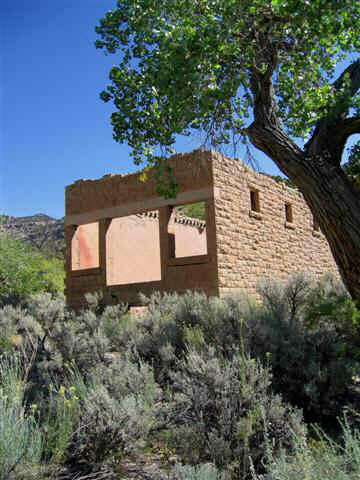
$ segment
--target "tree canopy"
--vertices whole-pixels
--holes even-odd
[[[266,153],[302,192],[328,240],[345,282],[353,296],[360,298],[360,202],[358,192],[340,167],[347,139],[360,131],[360,3],[356,0],[156,0],[118,0],[116,8],[106,13],[96,28],[99,38],[95,45],[110,54],[120,52],[119,64],[110,70],[110,83],[100,97],[105,101],[112,101],[116,109],[111,118],[115,141],[129,143],[136,163],[144,161],[157,165],[172,152],[177,134],[191,135],[195,131],[201,131],[205,143],[216,149],[225,144],[233,144],[248,139],[257,148]],[[305,139],[304,148],[300,147],[296,139]]]
[[[115,140],[128,143],[134,150],[134,157],[138,162],[142,157],[149,158],[155,146],[164,146],[166,153],[175,141],[176,134],[191,134],[193,129],[202,129],[214,147],[233,141],[248,134],[246,129],[252,122],[251,109],[255,104],[256,77],[260,75],[271,78],[277,105],[276,114],[283,122],[286,132],[295,137],[307,137],[320,118],[329,115],[359,115],[360,97],[357,92],[360,81],[359,64],[354,55],[360,50],[360,6],[356,0],[212,0],[160,0],[153,2],[146,0],[118,0],[116,9],[107,13],[96,29],[101,38],[95,44],[110,53],[120,50],[123,54],[119,65],[112,68],[109,76],[111,83],[101,95],[105,101],[112,100],[117,110],[112,116]],[[337,82],[333,80],[336,64],[348,58],[354,60]]]

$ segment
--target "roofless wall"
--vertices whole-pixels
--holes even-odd
[[[257,281],[261,278],[284,278],[300,271],[306,271],[318,277],[328,271],[337,274],[337,269],[327,243],[299,192],[254,171],[239,161],[229,159],[213,152],[197,151],[172,157],[171,162],[180,188],[176,199],[166,200],[156,195],[151,173],[145,183],[140,181],[140,174],[125,175],[108,175],[98,180],[80,180],[66,188],[65,236],[66,240],[66,292],[68,303],[75,307],[83,305],[86,292],[103,291],[105,302],[110,304],[120,301],[135,305],[139,305],[139,291],[150,295],[154,290],[183,292],[188,289],[201,289],[208,295],[220,295],[243,289],[254,294]],[[205,221],[191,219],[182,215],[177,207],[196,202],[203,202],[205,207]]]
[[[66,295],[69,304],[76,307],[84,304],[84,293],[102,290],[107,303],[122,301],[134,305],[139,304],[139,291],[149,295],[155,290],[180,292],[190,289],[201,289],[209,295],[218,295],[217,256],[214,201],[215,190],[212,179],[212,153],[199,151],[191,154],[175,156],[171,160],[179,186],[179,191],[176,199],[166,200],[156,195],[154,183],[150,173],[147,182],[141,182],[139,174],[106,176],[98,180],[80,180],[66,188],[66,209],[65,224],[66,254]],[[194,202],[205,202],[205,221],[187,218],[176,212],[174,208]]]

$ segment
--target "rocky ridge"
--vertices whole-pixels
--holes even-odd
[[[56,219],[45,214],[40,213],[31,216],[17,217],[2,215],[0,223],[0,231],[11,235],[18,239],[22,240],[40,250],[50,250],[56,252],[61,252],[64,248],[64,219]]]

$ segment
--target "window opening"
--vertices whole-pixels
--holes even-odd
[[[208,254],[207,245],[206,222],[206,202],[204,201],[174,207],[168,224],[169,244],[169,258],[179,258],[203,255]]]
[[[251,189],[250,192],[250,199],[251,211],[256,212],[260,212],[260,208],[259,191],[254,189]]]
[[[293,223],[293,214],[292,205],[288,203],[285,203],[285,214],[286,222],[291,223]]]

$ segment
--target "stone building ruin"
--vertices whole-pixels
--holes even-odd
[[[189,289],[198,289],[210,296],[219,296],[241,290],[254,294],[258,280],[268,278],[282,279],[305,270],[318,278],[328,271],[338,276],[338,271],[327,243],[302,196],[298,191],[253,170],[238,160],[232,160],[212,151],[197,150],[191,153],[173,156],[170,160],[180,187],[176,199],[165,199],[156,195],[151,175],[145,183],[140,180],[140,173],[125,175],[107,175],[97,180],[79,180],[66,188],[65,240],[66,244],[66,293],[68,304],[74,307],[83,306],[86,292],[102,291],[106,304],[112,304],[121,301],[133,306],[140,305],[139,292],[150,295],[154,290],[183,292]],[[202,201],[205,208],[205,221],[186,217],[179,213],[178,207]]]

